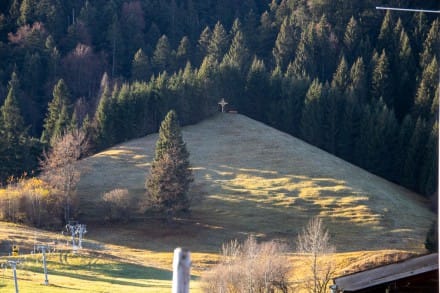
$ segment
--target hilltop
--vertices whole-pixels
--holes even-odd
[[[140,243],[149,238],[159,246],[178,245],[197,246],[196,250],[216,251],[222,242],[251,233],[263,239],[279,238],[291,241],[311,217],[319,215],[328,227],[338,251],[397,249],[422,251],[426,232],[434,216],[428,209],[425,200],[416,194],[361,169],[289,135],[239,114],[220,114],[198,124],[183,128],[183,136],[186,141],[195,175],[192,194],[197,196],[193,203],[191,218],[186,221],[188,238],[181,235],[175,239],[170,234],[165,238],[146,222],[143,229],[148,237]],[[82,198],[85,215],[99,216],[90,209],[103,193],[116,188],[127,188],[132,196],[142,199],[144,192],[144,182],[153,156],[157,133],[118,145],[84,160],[83,163],[89,171],[81,180],[78,190]],[[167,239],[174,239],[176,243],[168,243]]]

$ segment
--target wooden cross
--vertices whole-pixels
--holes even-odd
[[[218,104],[221,106],[222,110],[221,112],[224,112],[224,107],[228,104],[224,99],[223,97],[220,102]]]

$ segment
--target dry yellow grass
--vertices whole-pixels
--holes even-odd
[[[158,220],[146,219],[127,225],[110,225],[90,224],[86,244],[102,254],[116,258],[122,261],[170,271],[173,249],[178,246],[188,247],[193,253],[193,274],[199,276],[216,261],[222,243],[235,238],[243,239],[252,232],[261,240],[279,238],[292,245],[292,251],[297,234],[311,217],[319,215],[329,230],[338,252],[335,258],[341,272],[362,267],[362,263],[375,263],[380,256],[398,253],[424,253],[423,244],[428,227],[435,216],[428,210],[425,200],[411,192],[365,171],[288,135],[241,115],[221,114],[196,125],[183,128],[183,135],[191,155],[190,159],[195,172],[195,181],[191,193],[197,197],[193,202],[191,218],[177,221],[171,228]],[[96,205],[104,193],[116,188],[127,188],[131,196],[138,198],[140,203],[144,195],[144,183],[153,156],[157,135],[151,135],[113,147],[80,162],[90,171],[81,178],[78,190],[82,204],[83,221],[101,220],[103,216],[95,212]],[[15,234],[3,223],[0,227],[0,236],[9,233],[9,239],[32,239],[32,233],[25,229]],[[300,263],[297,256],[291,254],[291,261]]]

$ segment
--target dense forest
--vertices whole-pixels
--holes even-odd
[[[430,197],[436,193],[437,187],[440,34],[438,14],[378,11],[374,7],[380,5],[411,8],[440,9],[439,0],[423,1],[398,0],[390,1],[311,0],[69,0],[2,0],[0,6],[0,180],[5,184],[10,177],[38,171],[38,161],[43,151],[53,144],[54,139],[70,129],[83,128],[92,144],[92,151],[97,151],[118,143],[157,131],[161,121],[169,109],[175,109],[183,125],[195,123],[217,112],[217,101],[225,97],[230,108],[295,136],[383,177]]]

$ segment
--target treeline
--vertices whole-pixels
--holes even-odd
[[[11,0],[0,3],[0,101],[2,105],[0,151],[2,162],[0,173],[1,180],[35,169],[40,151],[67,129],[80,127],[86,131],[96,151],[123,141],[157,131],[160,122],[169,109],[175,109],[183,125],[197,122],[216,111],[217,101],[224,96],[233,109],[294,135],[377,174],[428,196],[434,195],[437,187],[438,105],[439,90],[438,86],[440,47],[439,19],[431,14],[376,11],[377,1],[332,1],[328,0],[218,1],[179,0],[161,1],[152,0],[110,1]],[[400,7],[412,7],[416,1],[395,1],[386,4]],[[424,9],[438,9],[438,1],[423,1]]]

